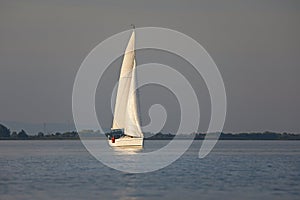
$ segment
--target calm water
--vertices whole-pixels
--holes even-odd
[[[6,200],[15,199],[99,199],[195,199],[300,199],[300,141],[219,141],[214,150],[205,159],[198,159],[197,157],[201,141],[195,141],[188,152],[178,160],[168,167],[155,172],[144,174],[131,174],[116,171],[105,166],[92,157],[78,141],[0,141],[0,199]],[[147,150],[163,145],[164,141],[146,141]]]

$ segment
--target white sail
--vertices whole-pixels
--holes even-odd
[[[113,122],[112,129],[121,129],[125,128],[125,118],[127,103],[131,80],[131,72],[133,67],[134,57],[134,43],[135,37],[133,32],[130,39],[124,55],[123,62],[121,68],[119,80],[117,93],[115,106],[114,113],[114,118]]]
[[[128,99],[126,112],[125,121],[125,134],[128,135],[135,137],[143,137],[142,130],[141,132],[140,124],[137,107],[137,97],[135,89],[136,89],[136,63],[134,59],[134,65],[132,71],[132,77],[131,82]]]
[[[135,40],[135,35],[134,31],[133,31],[126,49],[121,69],[116,99],[112,129],[125,129],[125,134],[130,136],[137,137],[143,137],[140,126],[137,108],[137,102],[135,90],[136,79],[135,56],[134,48]]]

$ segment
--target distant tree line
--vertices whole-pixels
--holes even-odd
[[[266,131],[262,133],[258,132],[244,133],[221,133],[219,139],[222,140],[300,140],[300,134],[289,133],[283,132],[285,133],[279,133],[267,131]],[[201,140],[204,139],[206,134],[202,134],[200,133],[195,135],[195,139]]]
[[[285,133],[278,133],[267,131],[266,131],[262,133],[255,133],[257,132],[249,133],[220,133],[219,141],[220,140],[300,140],[300,134],[289,133],[283,132]],[[162,140],[160,139],[167,140],[172,139],[176,136],[175,135],[170,133],[166,134],[160,133],[158,133],[146,139],[151,140]],[[188,137],[192,137],[196,140],[203,140],[207,134],[203,133],[194,133],[190,135],[178,135],[177,138],[180,139],[184,139]]]
[[[42,132],[38,132],[37,135],[29,135],[22,129],[21,131],[17,132],[15,131],[11,132],[8,128],[1,124],[0,125],[0,139],[5,140],[14,140],[23,139],[21,140],[28,139],[77,139],[79,138],[78,133],[74,131],[61,133],[59,132],[54,133],[50,134],[45,134]]]
[[[45,139],[79,139],[79,134],[75,131],[66,132],[62,133],[58,132],[50,134],[44,134],[43,132],[39,132],[35,135],[29,135],[23,130],[16,132],[15,131],[11,132],[8,128],[1,124],[0,125],[0,139],[5,140],[15,140],[22,139],[20,140],[31,139],[31,140],[38,139],[36,140]],[[288,133],[278,133],[267,131],[262,133],[258,132],[248,133],[220,133],[219,140],[300,140],[300,134]],[[172,140],[175,136],[174,134],[168,133],[167,134],[159,132],[160,133],[154,134],[149,133],[149,137],[144,138],[147,140]],[[196,140],[203,140],[207,134],[204,133],[195,133],[188,135],[178,135],[178,139],[194,138]],[[94,131],[86,131],[82,134],[87,134]]]
[[[28,137],[27,133],[23,130],[22,130],[19,132],[18,133],[14,131],[14,132],[11,133],[10,129],[9,129],[3,125],[1,123],[0,125],[0,138],[17,138],[24,139],[28,138]]]

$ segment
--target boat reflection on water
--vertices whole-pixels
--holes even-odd
[[[136,154],[142,151],[143,150],[143,146],[121,146],[119,147],[111,147],[115,152],[118,155],[131,155]]]

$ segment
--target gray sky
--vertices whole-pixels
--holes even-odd
[[[184,33],[195,39],[206,48],[216,63],[223,77],[227,93],[228,103],[228,111],[224,131],[261,131],[266,130],[300,132],[300,65],[299,57],[300,53],[300,1],[296,0],[292,1],[286,0],[219,1],[209,0],[205,1],[157,0],[148,1],[144,0],[102,1],[57,0],[51,1],[35,0],[0,0],[0,121],[15,121],[35,123],[50,122],[60,122],[65,123],[72,118],[71,97],[73,84],[76,73],[85,56],[99,43],[114,34],[128,29],[129,25],[133,22],[137,27],[150,26],[156,26],[174,29]],[[170,122],[169,128],[177,125]],[[105,118],[106,113],[102,114],[100,118]]]

